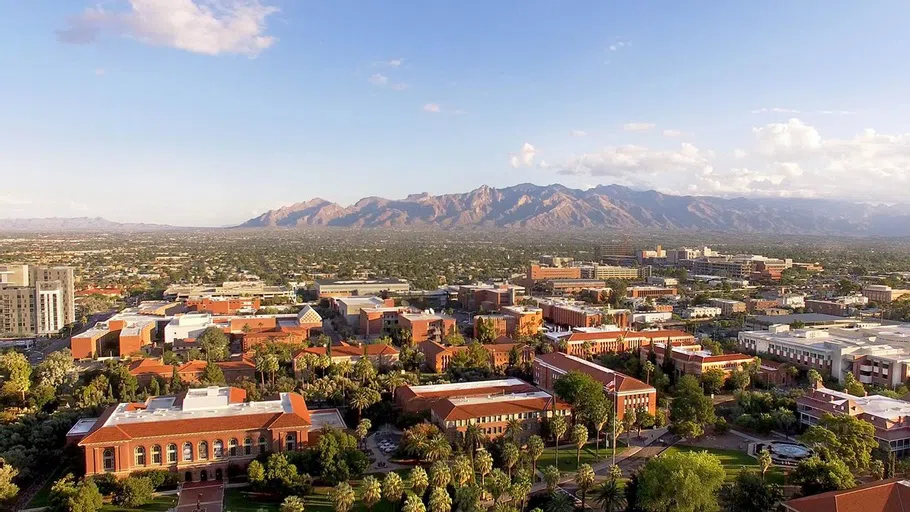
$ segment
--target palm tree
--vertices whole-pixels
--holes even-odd
[[[537,435],[533,435],[529,439],[527,447],[527,452],[532,462],[532,481],[536,480],[536,468],[538,459],[541,457],[545,449],[544,443],[541,437]]]
[[[772,458],[768,450],[762,450],[758,458],[759,465],[760,469],[761,479],[763,483],[764,481],[765,475],[768,470],[772,466],[773,462]]]
[[[626,409],[624,413],[622,421],[622,428],[626,431],[627,435],[627,444],[630,444],[631,432],[632,429],[636,423],[637,418],[634,409]]]
[[[485,486],[490,493],[494,502],[498,502],[509,488],[510,480],[506,474],[500,468],[494,468]]]
[[[358,424],[355,430],[355,436],[357,437],[359,446],[362,446],[363,442],[365,438],[368,434],[371,427],[371,421],[368,419],[361,419]]]
[[[431,462],[448,459],[451,456],[452,450],[451,446],[446,437],[442,434],[437,434],[426,442],[425,455],[427,461]]]
[[[379,393],[373,389],[366,387],[360,387],[352,393],[349,399],[349,403],[358,411],[358,420],[362,414],[362,411],[381,401],[381,397]]]
[[[503,444],[501,454],[503,464],[507,469],[509,478],[511,481],[511,470],[518,461],[520,456],[520,452],[517,446],[512,443],[508,442]]]
[[[601,483],[594,491],[594,501],[600,505],[607,512],[617,512],[624,510],[626,503],[624,491],[620,486],[617,479],[611,478]]]
[[[452,500],[445,488],[437,487],[431,491],[429,502],[429,512],[451,512]]]
[[[525,508],[525,504],[532,490],[532,485],[530,481],[526,479],[517,479],[511,486],[509,489],[509,495],[511,496],[513,504],[518,503],[518,510],[522,512]]]
[[[576,446],[577,456],[576,465],[576,469],[579,468],[580,462],[580,451],[588,441],[588,432],[586,427],[582,423],[577,423],[572,430],[571,437],[573,442]]]
[[[548,492],[553,493],[558,483],[561,476],[560,472],[556,466],[551,465],[545,467],[541,470],[543,477],[547,487]]]
[[[363,480],[361,485],[362,491],[361,500],[369,511],[382,499],[382,489],[379,480],[372,476],[366,476]]]
[[[261,386],[265,389],[265,373],[267,372],[267,368],[266,355],[262,354],[257,354],[254,359],[256,371],[260,373],[261,379]]]
[[[459,487],[463,486],[472,479],[474,471],[470,458],[464,455],[458,455],[452,462],[452,468],[451,466],[453,482]]]
[[[351,508],[355,500],[355,494],[350,485],[346,482],[341,482],[331,491],[331,499],[333,506],[334,512],[348,512]]]
[[[403,507],[401,512],[426,512],[426,509],[421,499],[413,493],[409,493],[406,499]]]
[[[279,371],[280,367],[280,363],[277,355],[273,354],[267,354],[265,357],[265,370],[270,373],[271,384],[274,388],[275,380],[275,374]]]
[[[602,401],[595,402],[595,405],[590,408],[588,414],[595,428],[595,433],[596,445],[595,452],[599,457],[599,444],[601,432],[609,420],[611,407]]]
[[[567,432],[568,426],[565,417],[561,416],[554,416],[550,421],[550,430],[554,437],[556,445],[555,455],[557,467],[559,463],[559,443],[562,437]]]
[[[430,470],[431,478],[430,478],[434,486],[444,488],[448,485],[452,478],[452,475],[447,461],[443,460],[439,460],[434,462]]]
[[[279,512],[305,512],[305,505],[303,499],[298,496],[292,496],[288,496],[284,499],[279,508]]]
[[[577,471],[575,477],[575,482],[581,492],[582,510],[586,509],[585,508],[586,492],[595,484],[595,474],[593,468],[588,464],[583,464]]]
[[[608,474],[611,479],[617,480],[622,477],[622,469],[617,465],[611,465],[608,470]]]
[[[523,426],[520,420],[514,418],[509,420],[508,420],[504,436],[517,445],[520,445],[523,431]]]
[[[574,501],[568,494],[560,492],[561,493],[552,493],[550,499],[544,508],[545,512],[574,512],[575,508],[574,505]]]
[[[408,483],[413,492],[420,497],[422,497],[429,485],[429,480],[426,472],[421,466],[416,466],[409,472]]]
[[[403,484],[400,476],[397,473],[391,472],[386,474],[382,486],[383,497],[393,505],[393,512],[397,507],[397,503],[399,502],[404,491]]]
[[[650,376],[653,371],[654,371],[656,367],[655,367],[654,363],[649,360],[647,360],[643,365],[643,369],[645,370],[646,376],[646,384],[650,384]]]
[[[472,484],[458,488],[456,491],[456,502],[458,505],[458,510],[462,512],[481,512],[480,502],[482,491],[478,486]]]
[[[485,488],[485,476],[491,472],[493,468],[493,460],[491,455],[485,450],[481,450],[477,453],[475,465],[477,470],[481,476],[481,486]]]

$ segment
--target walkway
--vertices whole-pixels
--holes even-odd
[[[222,512],[224,497],[224,486],[222,481],[209,481],[207,482],[189,482],[183,483],[180,487],[178,501],[175,512]]]

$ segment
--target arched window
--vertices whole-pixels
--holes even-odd
[[[252,453],[252,440],[250,437],[246,437],[244,441],[244,454],[247,455],[251,455]]]
[[[286,447],[286,451],[295,451],[297,443],[297,437],[295,432],[288,432],[285,439]]]
[[[207,460],[209,456],[208,445],[207,441],[201,441],[198,446],[198,458],[201,460]]]
[[[224,448],[223,441],[219,439],[213,443],[213,457],[216,459],[220,459],[224,457]]]
[[[266,452],[266,440],[264,436],[260,436],[258,442],[258,446],[259,454],[262,454]]]
[[[182,451],[183,453],[183,461],[193,461],[193,448],[192,443],[188,442],[184,442]]]
[[[160,445],[154,445],[151,450],[152,462],[154,464],[162,464],[162,454]]]
[[[236,457],[238,454],[238,443],[237,439],[233,438],[229,440],[229,456],[232,457]]]
[[[177,448],[175,444],[168,444],[167,447],[167,463],[177,463]]]
[[[146,465],[146,451],[144,447],[140,446],[135,448],[134,453],[134,461],[135,465],[139,465],[143,466]]]
[[[115,471],[115,459],[114,452],[113,448],[106,448],[103,452],[103,467],[104,471]]]

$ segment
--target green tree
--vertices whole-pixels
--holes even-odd
[[[254,460],[250,462],[247,468],[247,472],[248,480],[255,490],[264,488],[266,480],[265,469],[261,462]]]
[[[119,505],[128,508],[138,508],[148,503],[152,500],[154,492],[154,487],[151,480],[145,477],[128,477],[118,483],[118,487],[114,494],[114,502]]]
[[[354,364],[352,368],[352,376],[362,384],[366,384],[371,380],[375,378],[377,373],[374,365],[368,357],[360,357]]]
[[[655,364],[652,361],[648,360],[643,363],[642,368],[645,372],[646,376],[646,384],[650,384],[650,375],[656,368]]]
[[[595,488],[594,495],[594,501],[602,507],[605,512],[618,512],[624,509],[626,502],[623,491],[617,479],[612,478],[602,482],[600,485]]]
[[[426,511],[425,507],[421,498],[412,493],[408,493],[406,497],[402,512],[424,512]]]
[[[430,494],[429,503],[429,512],[450,512],[452,507],[452,500],[445,488],[441,487],[435,487]]]
[[[588,440],[588,433],[587,429],[583,424],[577,423],[573,428],[571,434],[571,438],[576,447],[576,470],[580,465],[580,452]]]
[[[545,512],[573,512],[575,509],[573,500],[567,493],[555,493],[551,493],[550,498],[544,508]]]
[[[765,475],[772,465],[773,461],[769,451],[767,450],[762,450],[758,458],[758,460],[760,471],[761,481],[764,482]]]
[[[634,409],[629,409],[624,412],[622,422],[623,429],[627,434],[627,444],[631,444],[630,441],[631,432],[637,421],[636,413]]]
[[[495,327],[492,320],[481,319],[481,320],[477,322],[477,328],[474,334],[475,339],[480,343],[484,344],[487,343],[491,343],[495,338]]]
[[[385,475],[382,486],[383,497],[393,506],[394,511],[404,492],[404,486],[400,476],[397,473],[391,472]]]
[[[869,469],[870,474],[875,480],[880,480],[884,478],[885,468],[884,464],[881,460],[875,459],[870,462]]]
[[[690,375],[683,375],[677,383],[675,395],[670,405],[670,417],[673,422],[677,423],[689,421],[701,425],[709,424],[714,422],[714,411],[711,399],[705,395],[696,378]]]
[[[445,435],[440,433],[430,438],[427,442],[425,450],[425,456],[427,461],[432,462],[448,459],[451,455],[452,451],[451,445]]]
[[[807,377],[810,387],[815,385],[823,380],[821,375],[816,369],[812,368],[807,372]]]
[[[346,482],[341,482],[332,489],[330,495],[334,512],[348,512],[354,504],[355,498],[355,494],[350,485]]]
[[[475,462],[475,466],[481,477],[481,486],[485,489],[485,479],[486,475],[490,474],[493,468],[493,459],[490,453],[482,449],[478,451]]]
[[[866,392],[865,388],[862,383],[858,382],[852,372],[847,372],[844,376],[844,388],[846,392],[852,395],[861,397],[866,396]]]
[[[773,484],[766,484],[761,476],[752,471],[743,468],[737,476],[733,484],[725,486],[722,490],[721,497],[725,505],[725,509],[734,512],[771,512],[784,497],[783,489],[779,485]]]
[[[833,415],[825,413],[817,424],[809,427],[799,439],[827,458],[835,457],[844,462],[851,471],[860,472],[867,469],[872,459],[872,450],[876,448],[878,444],[874,437],[875,430],[873,425],[856,417],[847,415]]]
[[[457,503],[457,507],[460,512],[480,512],[484,509],[481,506],[482,489],[474,484],[456,488],[456,496],[455,503]]]
[[[491,472],[486,482],[486,489],[491,495],[494,502],[498,502],[509,488],[510,484],[510,479],[503,471],[498,468],[494,468]]]
[[[381,397],[379,392],[369,387],[360,387],[352,393],[349,399],[349,404],[358,411],[358,420],[362,414],[362,411],[381,401]]]
[[[568,425],[564,416],[553,416],[549,422],[549,429],[555,440],[555,452],[556,464],[558,467],[559,459],[559,444],[561,439],[568,429]]]
[[[592,466],[588,464],[583,464],[577,470],[575,476],[575,482],[581,493],[582,507],[581,505],[582,511],[586,509],[585,505],[587,492],[595,483],[595,474]]]
[[[791,475],[791,483],[800,486],[802,495],[807,496],[835,490],[848,489],[856,485],[852,472],[842,460],[835,458],[824,460],[816,455],[800,461]]]
[[[200,378],[200,382],[206,385],[225,385],[226,383],[225,377],[223,371],[220,366],[219,366],[213,362],[207,362],[206,366]]]
[[[729,376],[729,381],[731,385],[736,389],[743,391],[749,386],[750,382],[750,376],[748,372],[743,369],[736,368],[732,371]]]
[[[0,506],[4,503],[9,503],[18,495],[19,489],[18,485],[12,481],[18,476],[19,471],[10,464],[6,463],[7,462],[0,457]]]
[[[573,409],[573,413],[576,417],[580,416],[586,416],[588,409],[592,407],[594,402],[604,402],[603,384],[596,380],[590,375],[573,370],[560,377],[554,382],[553,387],[555,393],[557,397],[569,403]]]
[[[357,439],[359,445],[362,445],[364,440],[367,436],[372,425],[370,419],[361,419],[358,424],[355,430],[355,436]]]
[[[549,493],[553,493],[558,483],[561,476],[560,472],[556,466],[551,465],[543,468],[541,471]]]
[[[361,500],[367,508],[368,511],[372,511],[373,507],[382,499],[382,488],[378,479],[372,476],[366,476],[363,480],[361,487],[362,491]]]
[[[301,497],[294,495],[290,496],[287,496],[282,502],[279,508],[279,512],[305,512],[305,502]]]
[[[11,351],[0,356],[0,371],[4,379],[3,392],[7,394],[19,394],[22,402],[25,403],[26,393],[30,390],[31,382],[32,367],[28,360],[22,353]]]
[[[296,466],[290,462],[284,453],[272,453],[268,458],[265,467],[265,479],[274,489],[286,489],[292,487],[298,480],[299,475]]]
[[[36,383],[40,386],[44,386],[59,387],[75,376],[75,370],[71,350],[67,348],[62,350],[53,352],[47,355],[46,359],[39,364],[35,370]]]
[[[532,464],[532,475],[536,475],[537,467],[537,461],[542,455],[545,449],[545,445],[543,439],[537,435],[533,435],[528,439],[527,452]]]
[[[223,361],[227,359],[229,355],[229,340],[224,331],[216,327],[208,327],[196,338],[196,342],[204,354],[207,361],[210,362]]]
[[[502,462],[507,470],[509,478],[511,479],[512,469],[518,461],[520,456],[520,452],[518,446],[510,442],[507,442],[502,445],[501,454]]]
[[[103,505],[102,496],[97,486],[92,479],[84,479],[76,483],[71,473],[53,483],[49,496],[50,509],[54,512],[96,512],[101,509]]]
[[[720,368],[714,367],[701,374],[701,381],[706,393],[711,394],[716,394],[722,389],[726,376],[725,372]]]
[[[426,471],[420,466],[415,466],[410,472],[408,478],[408,485],[415,494],[422,497],[429,485],[429,479]]]
[[[719,510],[717,494],[724,481],[725,473],[723,466],[717,457],[706,452],[674,452],[648,460],[639,473],[638,484],[638,502],[645,510],[691,512],[713,512]]]
[[[450,468],[448,462],[445,460],[438,460],[432,464],[430,471],[430,479],[435,487],[447,487],[452,478]]]
[[[452,481],[459,487],[466,485],[472,479],[474,471],[472,461],[468,456],[462,455],[458,455],[452,462]]]

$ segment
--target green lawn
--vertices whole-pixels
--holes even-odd
[[[49,497],[51,488],[55,482],[57,480],[63,476],[66,472],[70,472],[68,467],[59,469],[44,485],[32,499],[27,506],[27,508],[32,508],[45,507],[49,506]]]
[[[106,503],[101,510],[103,512],[164,512],[171,508],[175,507],[177,502],[177,495],[160,496],[154,497],[150,503],[140,508],[128,508]]]
[[[612,449],[606,448],[601,441],[599,456],[595,451],[595,443],[592,441],[585,446],[581,451],[580,464],[591,464],[605,460],[607,460],[612,457]],[[558,468],[563,472],[572,471],[576,471],[576,450],[575,446],[560,445],[559,456],[559,463]],[[538,469],[551,465],[556,465],[556,451],[555,447],[547,447],[537,462]],[[617,456],[621,454],[625,448],[624,443],[620,441],[617,448]]]
[[[266,512],[276,512],[279,508],[281,500],[277,499],[273,501],[267,500],[258,495],[253,498],[248,497],[249,488],[235,488],[225,490],[225,512],[256,512],[262,510]],[[311,494],[304,497],[305,507],[306,512],[334,512],[330,497],[332,487],[316,486]],[[361,480],[353,480],[349,482],[358,498],[351,512],[366,512],[366,507],[359,501]],[[384,500],[374,507],[372,512],[392,512],[392,506]],[[401,474],[404,479],[407,475],[400,471],[395,471]],[[378,478],[382,481],[382,475],[373,475]]]
[[[755,470],[759,470],[758,461],[744,452],[736,450],[728,450],[705,448],[689,446],[674,446],[667,449],[664,453],[681,452],[695,452],[706,451],[718,457],[723,465],[726,472],[726,482],[733,482],[743,466]],[[784,484],[784,475],[782,469],[775,467],[771,467],[766,475],[766,481],[770,483]]]

